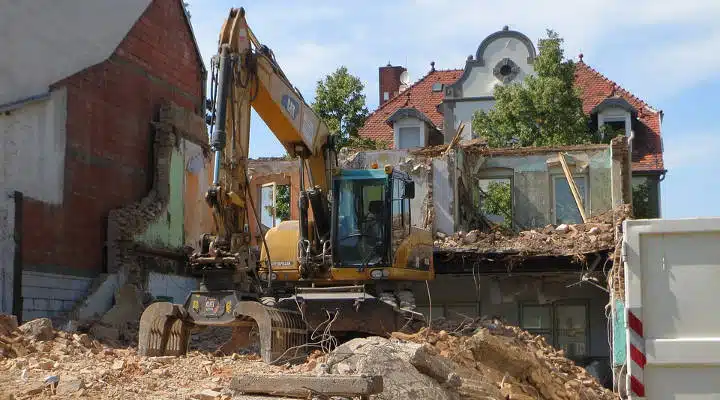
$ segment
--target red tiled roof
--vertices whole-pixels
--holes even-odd
[[[432,84],[439,82],[445,84],[453,84],[462,74],[464,70],[433,70],[404,91],[389,100],[368,116],[364,126],[359,130],[359,135],[393,144],[393,127],[385,122],[393,113],[402,108],[415,108],[427,116],[439,130],[442,127],[443,115],[437,111],[437,107],[442,101],[444,96],[443,91],[437,92],[432,92]]]
[[[576,78],[576,86],[580,88],[583,101],[583,110],[588,113],[605,99],[611,96],[619,96],[632,105],[637,111],[638,125],[633,127],[635,134],[632,145],[632,170],[637,171],[664,171],[661,137],[660,133],[661,123],[661,112],[655,110],[646,103],[597,71],[581,61],[576,64],[575,80]]]
[[[633,143],[632,166],[635,171],[664,171],[660,130],[661,112],[655,110],[638,98],[581,61],[576,64],[576,85],[580,88],[583,101],[583,110],[588,113],[605,99],[612,95],[621,97],[637,109],[639,126],[633,126],[635,137]],[[444,97],[444,92],[432,92],[432,86],[436,81],[447,85],[453,83],[462,75],[463,69],[456,70],[439,70],[431,71],[424,77],[404,91],[386,102],[370,115],[358,133],[362,136],[383,141],[393,144],[393,129],[385,120],[399,109],[413,107],[422,112],[441,130],[443,118],[436,106],[441,103]]]

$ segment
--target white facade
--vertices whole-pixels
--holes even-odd
[[[65,164],[67,102],[65,89],[58,89],[45,98],[7,109],[0,116],[0,166],[0,186],[7,190],[20,191],[25,196],[51,204],[61,204],[63,199],[63,191]]]
[[[419,147],[423,147],[427,144],[428,136],[428,131],[427,124],[423,121],[416,118],[404,118],[393,123],[394,135],[394,143],[396,149],[406,149]]]

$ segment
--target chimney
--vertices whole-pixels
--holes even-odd
[[[401,86],[401,74],[406,71],[406,68],[399,66],[393,66],[389,63],[385,66],[379,68],[379,106],[381,106],[391,98],[395,96],[400,92]]]

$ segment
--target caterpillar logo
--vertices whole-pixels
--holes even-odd
[[[282,105],[290,116],[292,120],[296,119],[299,108],[299,104],[296,100],[291,97],[287,95],[283,95],[281,102]]]
[[[293,262],[289,261],[273,261],[272,263],[271,261],[271,266],[276,267],[291,266]]]

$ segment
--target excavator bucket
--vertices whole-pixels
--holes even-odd
[[[140,320],[139,339],[139,354],[147,356],[182,355],[188,351],[191,329],[195,326],[231,326],[235,328],[229,342],[220,349],[230,353],[233,348],[249,344],[250,325],[257,325],[260,345],[260,354],[264,362],[277,364],[304,358],[307,354],[307,329],[300,312],[267,306],[257,301],[234,301],[233,313],[224,313],[222,309],[216,309],[223,314],[216,319],[202,311],[191,308],[187,310],[181,305],[164,302],[153,303],[143,313]],[[203,294],[197,294],[204,301],[207,297]]]
[[[261,355],[264,362],[272,364],[278,364],[303,358],[307,355],[307,327],[299,312],[267,306],[255,301],[239,301],[235,308],[235,314],[240,318],[246,317],[252,319],[257,324]]]
[[[151,356],[155,356],[172,355],[177,356],[187,353],[192,325],[183,318],[185,314],[184,310],[181,305],[174,304],[167,302],[158,302],[150,305],[143,313],[140,320],[138,346],[140,355]]]

